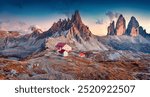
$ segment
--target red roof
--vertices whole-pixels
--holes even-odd
[[[65,47],[63,46],[67,44],[65,43],[60,43],[62,42],[59,43],[54,47],[59,48]]]
[[[81,57],[85,57],[85,54],[83,53],[79,53],[80,58]]]
[[[62,54],[63,54],[65,50],[64,51],[63,49],[58,52]]]

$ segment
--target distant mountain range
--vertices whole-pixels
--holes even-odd
[[[107,36],[99,36],[93,35],[88,26],[85,25],[82,20],[79,11],[74,11],[76,12],[72,15],[71,19],[67,19],[61,20],[61,19],[57,22],[53,24],[51,28],[47,31],[43,32],[40,28],[36,27],[32,27],[31,30],[32,28],[33,33],[19,36],[15,37],[15,34],[14,37],[7,35],[7,37],[2,37],[0,40],[0,55],[6,57],[16,57],[21,59],[25,58],[30,55],[44,50],[45,50],[47,46],[49,49],[54,49],[55,45],[59,42],[64,42],[72,46],[73,49],[76,50],[89,51],[94,50],[99,51],[120,50],[126,50],[136,52],[150,53],[150,35],[144,30],[142,26],[141,27],[135,17],[131,17],[131,19],[126,29],[126,21],[122,14],[121,16],[120,14],[115,27],[115,22],[113,21],[108,28],[108,32]]]

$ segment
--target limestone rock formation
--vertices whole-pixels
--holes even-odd
[[[142,26],[140,26],[139,29],[139,34],[144,37],[146,38],[150,38],[150,34],[147,33],[145,29],[144,30]]]
[[[108,31],[107,35],[115,35],[115,29],[114,25],[115,25],[114,21],[111,23],[110,24],[107,29]]]
[[[83,24],[82,19],[81,19],[79,11],[75,11],[74,16],[73,14],[71,19],[67,19],[66,21],[66,19],[62,20],[61,19],[56,23],[54,23],[50,29],[49,29],[47,33],[49,33],[48,35],[55,37],[61,36],[64,35],[66,37],[71,38],[75,38],[77,40],[82,40],[79,38],[82,38],[84,40],[89,40],[92,35],[91,31],[90,31],[88,26],[87,28],[87,26]]]
[[[135,17],[133,16],[132,16],[129,22],[128,27],[125,34],[130,36],[134,36],[134,37],[138,35],[139,35],[139,24]]]
[[[115,31],[116,35],[124,35],[124,34],[126,30],[126,22],[123,16],[124,15],[120,15],[117,21],[116,26],[116,33]]]

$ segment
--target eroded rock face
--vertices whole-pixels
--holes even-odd
[[[143,36],[144,38],[148,38],[149,39],[150,38],[150,34],[147,33],[145,29],[143,29],[143,27],[139,25],[139,23],[134,16],[132,16],[130,21],[129,22],[128,27],[126,31],[125,35],[129,35],[130,36],[135,37],[139,35]]]
[[[110,24],[107,29],[108,31],[107,35],[115,35],[115,32],[114,21],[111,23]]]
[[[125,34],[131,36],[135,36],[139,35],[139,24],[135,17],[133,16],[132,16],[129,22],[128,27]]]
[[[144,37],[146,38],[150,38],[150,34],[147,33],[145,29],[144,30],[142,26],[140,26],[139,29],[139,34]]]
[[[130,35],[134,37],[135,37],[139,35],[139,28],[132,27]]]
[[[116,29],[114,25],[115,25],[114,21],[111,23],[110,24],[107,29],[108,33],[107,31],[107,35],[118,35],[116,36],[125,35],[135,37],[139,35],[143,36],[145,38],[150,39],[150,34],[147,33],[145,29],[143,29],[143,27],[139,25],[139,23],[134,16],[132,16],[128,24],[127,30],[126,27],[126,22],[123,16],[124,15],[120,15],[118,19],[116,25]]]
[[[66,36],[64,37],[75,38],[75,39],[78,38],[82,38],[84,40],[89,40],[92,35],[91,31],[90,31],[88,26],[87,28],[87,26],[83,24],[82,19],[81,19],[79,11],[75,11],[75,13],[73,14],[71,19],[68,18],[67,20],[65,19],[66,20],[61,20],[61,19],[56,23],[54,23],[50,29],[49,29],[47,33],[49,33],[50,36],[58,37],[62,35]],[[80,39],[78,39],[76,39],[78,40]]]
[[[123,16],[124,15],[120,15],[117,21],[116,26],[116,33],[115,31],[116,35],[124,35],[124,34],[126,30],[126,22]]]

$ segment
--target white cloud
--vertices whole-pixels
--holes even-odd
[[[106,17],[107,15],[110,20],[111,23],[112,21],[120,16],[120,13],[109,11],[107,12],[106,13]]]
[[[29,29],[27,28],[31,27],[29,25],[25,23],[20,21],[17,21],[13,20],[15,21],[11,20],[6,20],[4,21],[0,21],[0,30],[9,31],[17,31],[21,33],[21,34],[25,34],[29,33]],[[31,31],[30,30],[30,32],[31,32]]]

